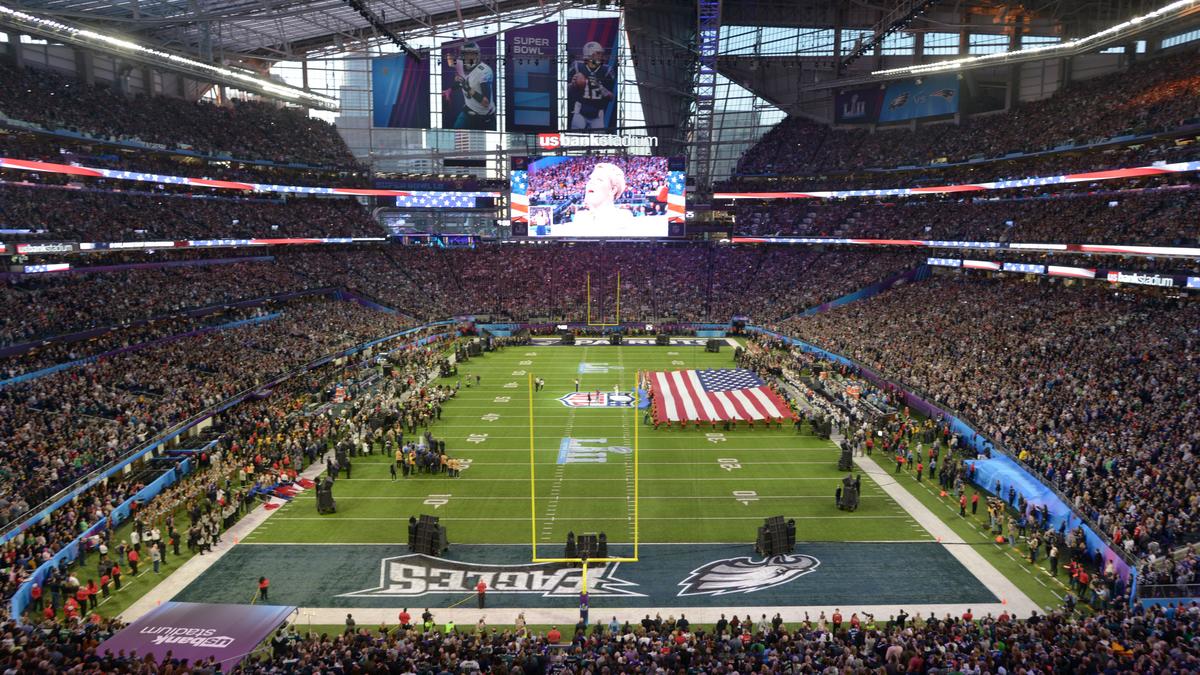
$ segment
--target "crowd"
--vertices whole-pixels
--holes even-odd
[[[368,170],[351,167],[312,168],[220,159],[209,160],[147,149],[135,151],[121,151],[102,142],[13,129],[0,135],[0,157],[121,171],[281,185],[370,187],[370,176]],[[54,184],[85,180],[89,186],[125,189],[134,184],[126,180],[82,178],[63,174],[43,174],[35,179],[30,172],[5,173],[10,179],[23,178]],[[177,189],[197,191],[196,185]],[[212,192],[229,194],[228,190],[216,190]]]
[[[10,229],[35,229],[45,238],[84,241],[280,238],[295,237],[378,237],[383,233],[359,203],[349,198],[290,197],[286,199],[262,199],[202,196],[163,192],[110,192],[65,189],[61,187],[0,185],[0,226]]]
[[[439,351],[435,346],[398,351],[390,360],[396,369],[392,379],[373,389],[359,388],[376,372],[374,360],[360,354],[339,366],[330,365],[293,378],[275,389],[271,398],[251,398],[218,417],[214,428],[219,436],[215,446],[192,455],[192,471],[148,502],[137,506],[125,524],[111,522],[114,509],[144,487],[143,472],[118,477],[83,494],[80,499],[55,515],[22,531],[2,549],[3,583],[0,593],[5,602],[35,568],[94,523],[105,523],[94,536],[84,538],[79,563],[54,570],[38,590],[42,598],[33,605],[34,614],[69,611],[66,600],[74,596],[78,586],[91,587],[105,596],[120,589],[114,567],[128,567],[127,572],[136,573],[128,550],[139,552],[143,564],[157,560],[164,567],[181,554],[181,542],[186,542],[188,554],[207,552],[219,539],[220,533],[271,493],[270,488],[282,481],[294,481],[301,469],[324,456],[326,448],[352,437],[355,419],[373,419],[381,411],[418,407],[446,394],[445,388],[423,386],[426,376],[434,370]],[[364,391],[372,396],[352,400],[352,411],[331,415],[323,393],[335,382],[355,394]],[[4,507],[17,514],[27,503],[10,503],[6,497]]]
[[[314,165],[355,168],[354,159],[332,124],[308,116],[306,109],[279,106],[270,103],[234,100],[225,106],[161,96],[125,95],[103,84],[89,85],[79,80],[44,69],[19,68],[6,64],[0,66],[0,112],[11,118],[40,125],[48,129],[61,129],[88,134],[99,139],[134,140],[207,154],[285,163],[296,162]]]
[[[759,205],[739,205],[736,210],[736,231],[740,234],[970,241],[1143,244],[1195,247],[1200,243],[1200,235],[1188,216],[1200,208],[1200,189],[1191,184],[1172,188],[1090,192],[1077,194],[961,199],[922,198],[891,201],[873,200],[832,201],[804,200],[781,201]]]
[[[767,174],[735,175],[716,186],[717,191],[734,191],[755,192],[880,189],[958,185],[1007,180],[1017,180],[1145,166],[1160,162],[1195,161],[1200,155],[1197,137],[1200,127],[1180,135],[1102,145],[1083,149],[980,160],[885,170],[866,169],[793,175]],[[1179,178],[1174,174],[1138,178],[1134,181],[1110,180],[1100,184],[1105,186],[1132,183],[1151,185],[1171,184]]]
[[[49,186],[10,185],[0,185],[0,228],[19,230],[34,230],[40,237],[71,241],[110,242],[115,241],[250,238],[382,236],[383,232],[359,203],[351,198],[290,197],[285,199],[239,198],[159,192],[112,192]]]
[[[938,673],[1143,673],[1190,672],[1200,668],[1200,649],[1195,634],[1200,628],[1200,611],[1194,606],[1137,610],[1111,609],[1081,619],[1058,612],[1019,618],[1005,612],[997,616],[909,615],[903,611],[887,619],[850,610],[848,615],[805,617],[803,621],[785,622],[780,616],[723,618],[713,627],[694,626],[685,619],[645,619],[641,625],[602,621],[564,633],[556,627],[543,633],[521,628],[500,630],[481,625],[473,631],[453,627],[381,626],[376,630],[355,626],[340,634],[300,633],[295,625],[277,630],[269,649],[233,666],[105,651],[101,643],[124,627],[120,622],[99,620],[1,626],[0,667],[15,673],[38,670],[149,673],[177,672],[292,673],[364,671],[411,674],[462,673],[530,674],[703,672],[708,673]]]
[[[125,258],[97,257],[96,262],[115,262],[116,269],[91,273],[84,266],[68,274],[10,275],[0,290],[0,346],[19,346],[0,360],[0,374],[7,378],[59,364],[246,318],[274,306],[232,308],[228,304],[286,293],[337,287],[399,311],[401,315],[429,321],[472,312],[501,318],[582,321],[588,319],[586,273],[592,276],[592,319],[597,322],[616,320],[617,272],[621,273],[621,320],[658,322],[705,320],[724,322],[737,313],[772,322],[919,264],[921,256],[907,251],[844,251],[819,253],[797,247],[736,247],[597,244],[572,247],[529,247],[486,246],[472,250],[448,250],[418,247],[372,246],[301,248],[238,262],[206,261],[216,253],[177,251],[156,254],[153,268],[120,267]],[[106,331],[86,339],[53,339],[93,329]],[[176,262],[198,263],[185,266],[161,266]]]
[[[118,270],[106,272],[13,277],[0,288],[0,346],[23,343],[45,337],[173,315],[182,311],[316,286],[289,268],[274,264],[268,259],[221,265],[204,265],[163,268]]]
[[[959,161],[977,157],[995,157],[1018,151],[1041,151],[1069,143],[1082,144],[1121,135],[1158,133],[1198,121],[1200,110],[1200,63],[1193,48],[1168,56],[1136,63],[1127,70],[1072,83],[1047,99],[1020,103],[1007,113],[964,118],[960,124],[939,124],[911,129],[837,130],[794,116],[783,121],[743,155],[736,174],[816,174],[869,168],[927,164],[934,160]]]
[[[895,290],[815,316],[793,319],[784,326],[791,333],[901,380],[977,425],[1069,498],[1073,507],[1128,553],[1153,558],[1200,533],[1200,509],[1192,466],[1200,441],[1200,412],[1190,391],[1198,376],[1192,356],[1200,340],[1200,304],[1152,293],[1118,292],[1091,285],[1075,287],[1047,281],[1032,283],[1016,279],[990,280],[956,273]]]
[[[590,273],[591,318],[595,322],[616,320],[618,271],[620,275],[620,317],[622,321],[709,320],[723,322],[736,314],[749,315],[758,320],[773,320],[834,298],[916,263],[912,254],[890,252],[875,256],[875,252],[819,254],[805,248],[736,247],[597,244],[577,246],[534,247],[514,253],[512,247],[487,247],[470,251],[445,251],[457,290],[449,290],[445,297],[470,302],[460,310],[522,318],[540,317],[555,321],[582,321],[588,318],[588,277]]]
[[[0,389],[0,448],[9,460],[0,471],[0,496],[11,514],[38,503],[98,467],[106,465],[149,437],[236,393],[317,358],[396,331],[407,325],[398,317],[348,302],[305,299],[290,303],[278,310],[282,316],[259,323],[161,342],[50,375]]]

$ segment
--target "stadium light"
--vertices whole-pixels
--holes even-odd
[[[1013,51],[988,54],[918,65],[872,71],[871,76],[889,78],[901,76],[953,71],[998,63],[1039,59],[1049,55],[1073,55],[1122,38],[1183,16],[1200,7],[1200,0],[1178,0],[1154,11],[1125,21],[1098,32],[1086,36],[1065,41],[1059,44],[1033,46]],[[849,84],[844,81],[840,84]]]
[[[130,40],[36,16],[0,4],[0,23],[8,24],[22,31],[78,46],[115,54],[159,67],[166,65],[171,69],[222,84],[325,110],[338,111],[339,104],[336,98],[273,82],[247,69],[215,65],[139,44]]]

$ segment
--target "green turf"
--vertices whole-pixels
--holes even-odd
[[[607,452],[605,463],[559,464],[560,443],[564,438],[599,439],[593,445],[632,447],[637,426],[640,542],[749,542],[764,517],[778,514],[797,519],[799,539],[810,541],[923,541],[930,537],[869,478],[864,478],[861,509],[852,513],[836,510],[833,495],[842,474],[836,470],[837,452],[831,443],[791,429],[655,430],[630,409],[568,409],[556,399],[574,390],[573,379],[579,376],[582,389],[631,391],[638,369],[734,367],[731,350],[708,354],[698,347],[603,346],[587,347],[534,346],[508,348],[461,364],[461,377],[481,375],[480,387],[463,388],[431,430],[446,442],[449,455],[472,461],[459,479],[426,475],[391,481],[385,456],[354,458],[352,479],[336,481],[337,514],[318,516],[311,491],[285,506],[246,540],[253,543],[286,542],[379,543],[402,541],[408,516],[425,512],[440,516],[455,543],[562,543],[567,532],[605,531],[613,544],[634,541],[633,455]],[[546,379],[546,389],[533,395],[537,529],[531,529],[528,373]],[[579,374],[581,363],[606,364],[609,372]]]

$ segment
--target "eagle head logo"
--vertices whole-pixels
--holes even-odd
[[[689,576],[678,584],[682,589],[677,596],[713,595],[718,596],[736,593],[750,593],[784,584],[813,571],[819,566],[820,561],[813,556],[802,554],[782,554],[760,560],[744,557],[724,559],[708,563],[692,571]]]

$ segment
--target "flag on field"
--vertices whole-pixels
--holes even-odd
[[[654,416],[658,422],[704,422],[729,420],[738,421],[773,420],[783,418],[794,419],[795,415],[780,396],[752,371],[745,369],[722,369],[688,370],[650,372],[648,379],[655,396]]]

